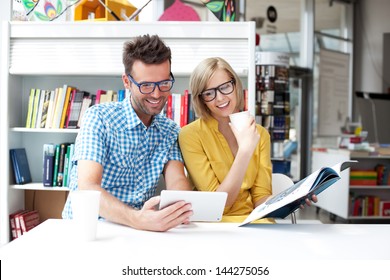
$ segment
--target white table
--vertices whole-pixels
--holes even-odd
[[[90,242],[80,242],[75,239],[72,220],[52,220],[46,221],[23,236],[0,248],[0,258],[5,261],[3,267],[17,267],[16,263],[18,259],[33,261],[30,267],[35,267],[36,260],[53,270],[66,272],[69,266],[79,267],[83,271],[88,270],[107,279],[115,279],[113,273],[119,273],[128,265],[132,266],[148,264],[151,268],[157,265],[193,265],[191,267],[231,265],[265,266],[267,263],[274,264],[292,265],[310,263],[318,270],[323,265],[317,260],[330,261],[334,266],[345,260],[353,261],[353,266],[360,263],[367,263],[367,260],[373,260],[380,265],[382,260],[386,260],[386,265],[390,264],[390,225],[370,224],[317,224],[295,225],[261,224],[239,227],[233,223],[196,223],[176,228],[164,233],[141,231],[112,223],[99,221],[98,225],[97,240]],[[108,270],[103,270],[107,265],[112,267]],[[280,268],[275,268],[281,273]]]

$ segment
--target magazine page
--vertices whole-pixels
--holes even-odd
[[[307,177],[303,179],[284,191],[272,197],[265,202],[255,208],[242,224],[246,224],[253,221],[261,218],[285,205],[286,205],[299,199],[308,194],[320,173],[322,169],[320,169],[315,172],[311,174]]]
[[[281,217],[283,218],[299,207],[302,199],[313,194],[318,194],[340,179],[341,172],[357,162],[356,160],[350,160],[352,161],[341,162],[331,167],[324,167],[314,172],[307,177],[303,179],[284,191],[272,197],[262,204],[256,207],[241,225],[244,225],[258,219],[266,217],[271,213],[276,215],[271,217]]]

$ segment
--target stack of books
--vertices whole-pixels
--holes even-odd
[[[19,210],[9,215],[10,221],[11,234],[12,240],[13,240],[19,237],[38,225],[39,225],[40,221],[40,219],[39,214],[37,210]]]
[[[377,184],[377,171],[373,170],[351,170],[350,173],[350,185],[355,186],[376,186]]]

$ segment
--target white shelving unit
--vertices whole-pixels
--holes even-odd
[[[350,213],[349,197],[351,192],[361,195],[374,195],[378,196],[383,200],[390,200],[390,186],[350,186],[349,181],[350,169],[346,169],[342,174],[341,179],[325,191],[319,195],[319,200],[315,205],[333,214],[348,220],[390,220],[390,217],[376,216],[352,216]],[[342,161],[351,160],[356,160],[359,162],[351,169],[362,169],[373,170],[377,164],[390,164],[390,156],[356,156],[348,150],[328,149],[325,151],[313,151],[312,172],[324,166],[331,166]]]
[[[56,143],[74,141],[78,130],[66,130],[28,129],[24,128],[27,113],[28,93],[31,88],[54,88],[67,83],[94,94],[98,88],[123,88],[121,77],[123,71],[122,58],[123,42],[139,35],[148,34],[158,34],[172,50],[172,70],[177,80],[173,92],[184,92],[188,87],[188,77],[196,65],[204,58],[215,56],[223,57],[230,63],[240,76],[249,93],[248,104],[249,109],[254,115],[255,73],[255,22],[155,22],[149,23],[129,22],[4,22],[2,26],[0,88],[1,92],[0,115],[0,126],[2,138],[0,144],[1,173],[0,182],[0,245],[9,242],[9,213],[24,207],[24,189],[48,190],[42,186],[42,144],[50,142]],[[26,147],[33,184],[15,186],[9,159],[9,148]],[[51,190],[67,190],[64,188],[50,188]]]

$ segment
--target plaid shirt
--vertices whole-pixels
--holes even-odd
[[[133,208],[140,209],[147,200],[155,195],[156,186],[165,164],[170,160],[176,160],[183,161],[179,148],[177,140],[179,129],[178,125],[161,114],[155,116],[150,127],[146,127],[139,119],[131,105],[129,97],[125,101],[105,103],[90,107],[83,116],[83,125],[76,139],[74,156],[72,160],[75,164],[71,170],[70,191],[77,189],[77,160],[91,160],[103,165],[102,187],[108,192]],[[62,214],[63,218],[72,218],[70,200],[69,195]]]

